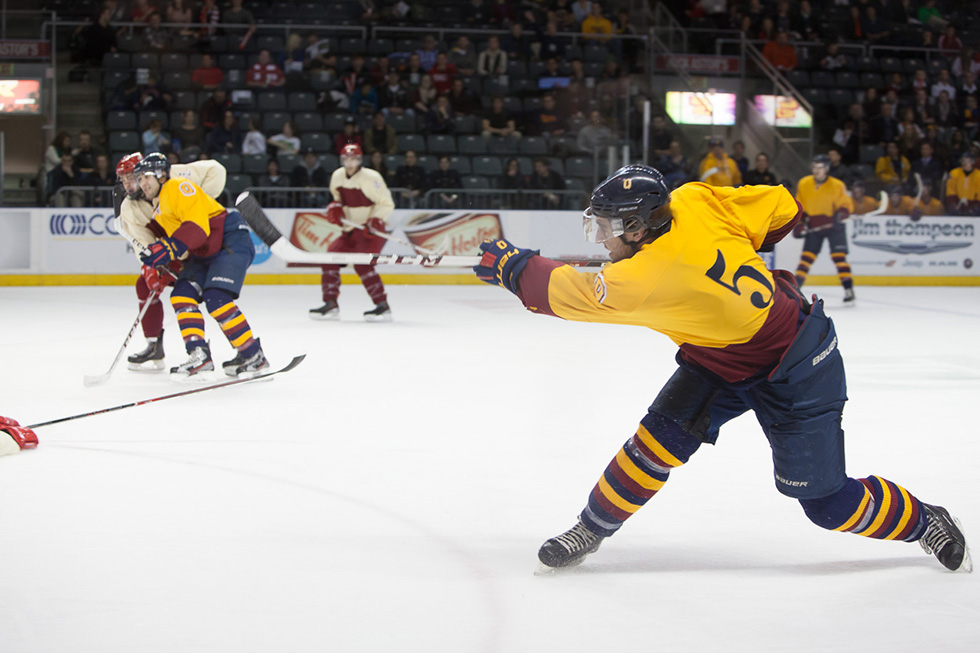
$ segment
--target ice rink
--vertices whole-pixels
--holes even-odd
[[[980,574],[950,574],[915,544],[878,541],[820,530],[806,519],[798,504],[775,491],[766,439],[751,415],[726,426],[716,447],[704,446],[656,497],[579,568],[562,574],[536,577],[536,551],[544,540],[572,526],[594,483],[674,369],[674,346],[665,336],[637,328],[569,323],[529,314],[509,292],[488,286],[390,286],[393,324],[365,324],[360,313],[370,306],[362,287],[344,285],[340,323],[313,322],[305,313],[320,300],[316,286],[246,286],[240,304],[275,367],[305,352],[301,367],[275,378],[39,428],[40,447],[0,461],[0,653],[344,652],[705,651],[980,651]],[[841,309],[841,288],[819,289],[836,321],[848,376],[850,400],[844,416],[850,476],[882,475],[960,517],[980,563],[980,435],[975,420],[980,394],[980,288],[859,288],[857,308]],[[188,389],[162,375],[119,370],[105,386],[84,388],[82,377],[106,371],[138,309],[130,287],[0,287],[0,413],[30,424]],[[170,306],[166,307],[167,364],[181,363],[185,356]],[[211,318],[205,319],[217,363],[233,354]],[[130,351],[145,344],[138,333]]]

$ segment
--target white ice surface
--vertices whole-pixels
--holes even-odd
[[[274,365],[307,352],[303,366],[270,382],[247,384],[39,428],[40,448],[0,460],[0,652],[193,652],[854,651],[980,651],[980,574],[951,574],[914,544],[878,541],[820,530],[774,488],[766,439],[750,416],[727,425],[717,447],[704,447],[645,508],[576,571],[549,577],[534,576],[538,545],[572,525],[592,486],[674,368],[672,344],[660,334],[636,328],[578,324],[528,314],[508,292],[492,287],[392,287],[393,324],[364,324],[359,315],[370,305],[362,288],[344,286],[341,323],[311,322],[305,312],[318,303],[319,288],[246,286],[241,305]],[[859,288],[856,309],[841,309],[839,288],[825,288],[847,367],[851,400],[844,413],[850,475],[883,475],[960,517],[980,556],[980,436],[975,422],[980,394],[980,288]],[[163,376],[118,370],[107,386],[86,389],[82,376],[105,372],[137,311],[131,288],[6,288],[0,288],[0,413],[30,424],[186,389]],[[165,342],[171,365],[184,356],[170,307]],[[205,319],[218,362],[232,352],[209,317]]]

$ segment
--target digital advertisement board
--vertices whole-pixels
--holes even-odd
[[[678,124],[731,126],[735,124],[736,102],[736,97],[735,93],[711,92],[698,93],[683,91],[667,91],[665,104],[667,112],[673,121]]]
[[[768,95],[756,95],[754,99],[755,106],[767,124],[778,127],[793,127],[808,128],[812,126],[812,117],[807,111],[796,99],[784,96]]]
[[[0,114],[18,114],[39,115],[41,111],[41,85],[38,79],[0,79]]]

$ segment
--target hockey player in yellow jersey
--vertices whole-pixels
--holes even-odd
[[[782,187],[750,186],[737,189],[689,183],[670,193],[658,170],[634,164],[620,169],[595,189],[584,218],[587,239],[604,244],[613,262],[598,273],[584,273],[503,240],[483,242],[481,262],[474,268],[478,278],[513,292],[530,311],[571,320],[642,326],[664,333],[679,345],[678,367],[640,421],[639,426],[603,471],[574,527],[542,544],[538,560],[549,570],[579,564],[664,486],[671,470],[687,462],[703,443],[714,444],[724,423],[750,410],[754,412],[772,448],[773,482],[780,493],[798,500],[808,518],[821,527],[879,539],[918,541],[948,569],[968,571],[973,568],[963,534],[946,509],[921,502],[901,486],[878,476],[856,479],[846,475],[841,417],[846,395],[843,364],[833,323],[824,313],[821,300],[806,301],[789,272],[767,269],[757,251],[772,246],[792,229],[802,214],[797,201]],[[506,387],[506,374],[523,372],[513,360],[494,367],[500,377],[494,387]],[[514,422],[497,417],[511,430]],[[631,342],[632,352],[643,347]]]
[[[873,212],[879,208],[879,202],[874,198],[866,194],[867,188],[863,181],[858,180],[851,184],[851,196],[853,207],[852,215],[862,215]]]
[[[189,358],[186,362],[169,370],[174,376],[191,376],[214,369],[200,306],[202,300],[236,352],[236,356],[222,365],[225,373],[231,376],[249,376],[269,366],[258,339],[254,338],[249,324],[235,302],[241,291],[247,269],[254,257],[254,248],[249,231],[237,209],[227,210],[189,179],[172,177],[170,164],[162,154],[154,153],[141,160],[134,170],[144,196],[154,204],[154,218],[147,226],[156,238],[141,259],[150,268],[159,268],[177,260],[184,261],[170,296]]]
[[[830,160],[827,155],[816,155],[811,166],[812,174],[801,179],[798,184],[796,198],[802,207],[803,215],[793,235],[804,238],[803,249],[795,275],[798,286],[802,287],[812,265],[820,252],[825,239],[829,244],[831,257],[837,269],[839,280],[844,289],[844,305],[853,305],[855,300],[851,270],[847,260],[848,249],[846,228],[843,223],[853,211],[853,203],[843,182],[836,178],[829,176]]]
[[[960,167],[954,169],[950,172],[946,183],[945,194],[945,205],[948,212],[953,215],[968,215],[973,216],[980,215],[980,170],[976,170],[976,157],[972,152],[968,151],[961,154]]]
[[[913,221],[917,221],[923,216],[940,216],[946,214],[942,202],[933,195],[933,188],[932,181],[927,179],[922,181],[922,191],[918,200],[914,202],[913,208],[910,216]]]
[[[163,321],[163,309],[160,297],[163,291],[171,285],[180,266],[176,260],[169,267],[169,272],[161,272],[144,264],[136,284],[136,290],[141,309],[145,309],[141,325],[147,344],[144,349],[128,357],[128,365],[131,370],[164,370]],[[144,197],[134,174],[135,167],[143,158],[141,153],[136,152],[123,157],[115,168],[119,182],[114,189],[113,194],[117,230],[131,241],[135,247],[145,248],[155,241],[155,237],[148,227],[153,218],[154,204]],[[204,160],[185,164],[171,165],[171,176],[190,180],[215,199],[224,191],[227,171],[222,164],[213,160]],[[151,305],[143,307],[148,300]]]
[[[742,177],[735,161],[725,153],[723,139],[713,136],[709,141],[710,152],[702,159],[699,168],[699,179],[704,183],[715,186],[738,186],[742,184]]]

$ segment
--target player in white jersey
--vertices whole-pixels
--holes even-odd
[[[135,286],[141,309],[153,292],[152,301],[143,318],[141,325],[148,344],[145,349],[127,358],[131,370],[164,370],[163,327],[163,307],[159,296],[173,281],[180,267],[179,262],[169,266],[174,275],[163,275],[157,270],[144,265]],[[120,182],[114,190],[114,208],[117,221],[117,230],[143,249],[155,242],[156,238],[147,226],[154,217],[154,203],[144,197],[133,174],[134,167],[144,158],[137,152],[123,157],[117,165],[116,172]],[[227,173],[223,165],[213,159],[184,164],[172,165],[171,176],[187,179],[203,189],[211,198],[217,198],[224,190]]]
[[[334,200],[327,208],[327,219],[341,227],[344,232],[329,245],[328,252],[380,253],[386,239],[378,234],[386,234],[386,220],[395,207],[391,195],[383,178],[377,171],[362,167],[362,150],[357,144],[348,144],[343,148],[340,159],[343,166],[334,171],[329,185]],[[374,265],[355,265],[354,268],[375,305],[374,309],[364,312],[366,321],[388,321],[392,320],[383,283]],[[321,320],[339,320],[338,298],[341,282],[338,265],[323,265],[321,285],[324,305],[310,311],[311,318]]]

